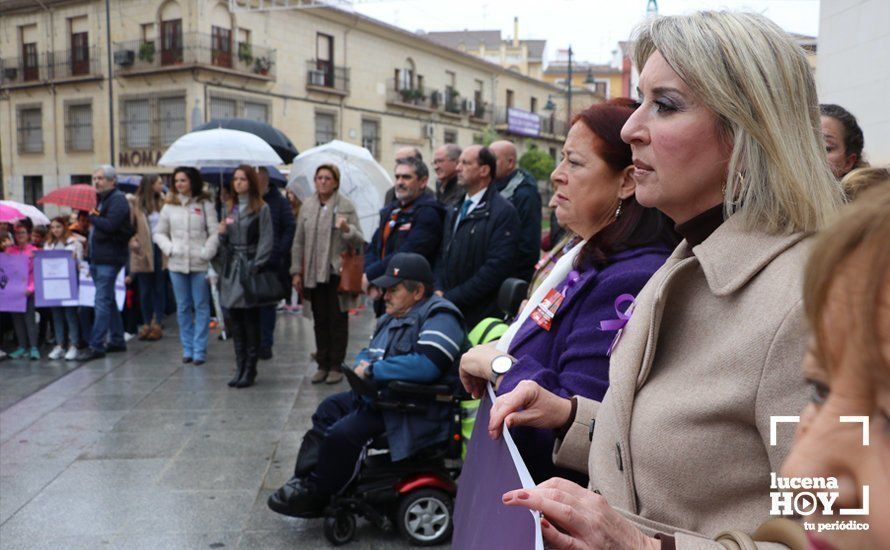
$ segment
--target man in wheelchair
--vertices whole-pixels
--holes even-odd
[[[373,408],[367,398],[349,391],[330,396],[320,404],[312,418],[312,427],[303,438],[296,462],[294,477],[269,497],[268,504],[273,511],[293,517],[319,517],[328,502],[349,483],[354,474],[363,449],[371,439],[386,433],[392,462],[408,458],[421,449],[444,442],[450,437],[452,403],[434,403],[425,407],[423,413]],[[465,347],[465,325],[460,311],[446,299],[433,295],[434,276],[427,259],[416,253],[399,253],[393,257],[384,275],[370,283],[385,290],[385,314],[379,319],[370,343],[356,358],[355,374],[376,385],[385,397],[387,383],[398,381],[426,384],[449,384],[456,387],[458,362]]]

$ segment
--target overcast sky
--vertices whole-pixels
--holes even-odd
[[[632,29],[645,15],[647,0],[360,0],[354,3],[358,12],[412,31],[491,30],[501,29],[503,37],[513,37],[513,16],[519,17],[520,39],[547,39],[546,55],[548,60],[555,57],[557,49],[567,47],[570,42],[577,60],[607,63],[618,41],[627,39]],[[772,19],[787,31],[814,36],[818,34],[819,0],[658,0],[659,13],[663,15],[681,14],[700,9],[744,9],[761,13]]]

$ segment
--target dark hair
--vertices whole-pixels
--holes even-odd
[[[487,146],[484,146],[479,149],[478,156],[478,161],[480,166],[488,166],[490,170],[489,176],[493,181],[496,173],[497,161],[495,156]]]
[[[13,229],[13,235],[15,232],[15,228],[20,226],[25,228],[29,234],[33,232],[34,226],[33,221],[29,218],[24,218],[15,222]]]
[[[197,200],[208,200],[209,196],[204,190],[204,183],[198,170],[192,167],[181,167],[176,168],[173,173],[174,184],[172,192],[168,194],[167,203],[177,204],[179,203],[175,189],[175,176],[179,173],[184,173],[188,179],[190,184],[190,193],[191,197]]]
[[[864,138],[862,130],[858,124],[856,117],[844,108],[835,104],[820,104],[820,111],[821,115],[833,118],[840,122],[844,129],[844,134],[843,139],[846,157],[854,153],[858,158],[853,168],[863,167],[864,163],[862,153],[864,146]]]
[[[257,172],[250,165],[240,165],[233,170],[232,178],[227,185],[227,190],[229,194],[229,198],[226,203],[226,205],[230,211],[237,199],[237,194],[234,189],[234,176],[237,171],[243,171],[248,182],[248,210],[252,213],[258,213],[264,204],[259,192],[259,185]]]
[[[396,159],[396,166],[405,165],[412,167],[419,181],[429,176],[429,171],[425,163],[415,157],[407,157],[407,158]]]
[[[417,290],[419,286],[423,286],[424,290],[424,299],[433,295],[434,289],[433,285],[424,283],[420,281],[409,280],[405,280],[401,282],[405,288],[409,293],[413,293]]]
[[[621,215],[587,241],[575,260],[575,267],[582,270],[591,267],[599,269],[611,263],[611,257],[618,252],[643,245],[660,243],[672,249],[679,243],[679,237],[673,229],[674,225],[665,215],[656,209],[643,207],[631,196],[621,202]],[[593,105],[575,115],[571,124],[582,123],[594,134],[593,144],[596,154],[602,158],[611,169],[618,173],[633,165],[631,147],[621,139],[621,129],[636,109],[636,103],[628,98],[616,98],[606,102]]]

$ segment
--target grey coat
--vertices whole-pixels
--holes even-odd
[[[255,268],[263,266],[270,259],[274,243],[270,210],[265,203],[257,214],[253,214],[245,209],[235,208],[233,212],[226,207],[222,218],[231,220],[225,235],[220,235],[219,242],[220,252],[214,263],[219,275],[221,305],[226,308],[243,308],[254,307],[261,304],[250,304],[245,301],[242,277]]]

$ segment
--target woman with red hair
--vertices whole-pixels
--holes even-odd
[[[550,176],[555,188],[556,214],[560,223],[583,239],[557,262],[500,341],[475,347],[462,358],[460,376],[466,389],[478,397],[488,381],[493,381],[499,395],[509,392],[519,385],[534,382],[553,393],[568,398],[579,394],[600,401],[608,388],[609,351],[620,327],[620,319],[637,293],[662,264],[678,241],[667,218],[656,210],[643,207],[635,199],[635,185],[630,147],[620,139],[621,128],[634,111],[634,102],[623,98],[592,106],[576,115],[563,147],[563,159]],[[558,431],[521,427],[511,432],[530,472],[537,482],[559,475],[586,485],[586,476],[554,466],[550,455]]]

